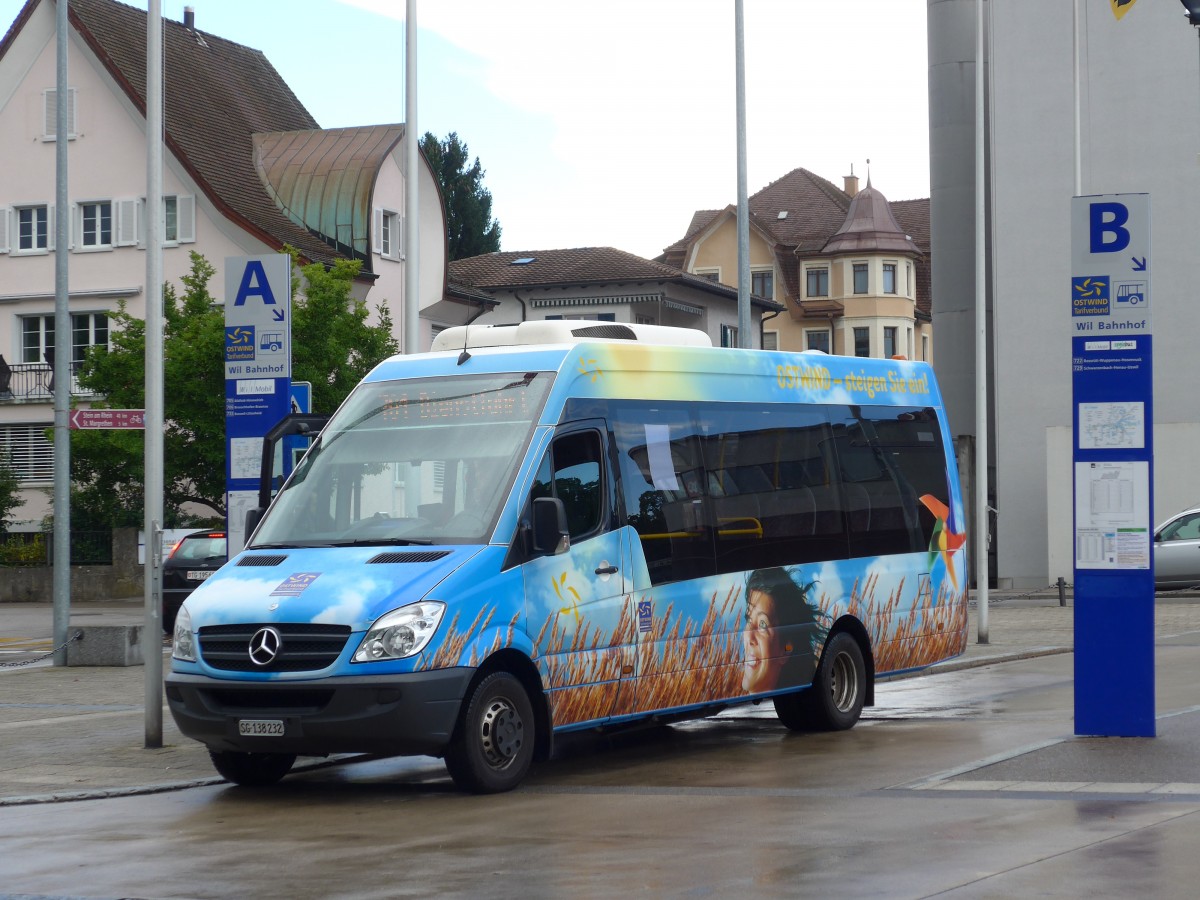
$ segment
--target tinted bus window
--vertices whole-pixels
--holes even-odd
[[[622,500],[627,521],[639,533],[652,585],[714,574],[711,516],[706,495],[700,447],[688,406],[656,403],[620,402],[610,405],[610,424],[615,438],[622,481]]]
[[[919,498],[926,493],[943,498],[947,493],[944,457],[936,418],[931,410],[920,408],[872,407],[853,406],[833,413],[833,433],[852,558],[927,550],[933,526],[932,517]]]
[[[846,558],[847,544],[838,495],[829,463],[831,432],[824,408],[777,404],[706,404],[698,408],[709,491],[716,522],[715,536],[717,572],[728,572]]]

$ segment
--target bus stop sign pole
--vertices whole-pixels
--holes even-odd
[[[1075,631],[1075,734],[1148,737],[1156,735],[1154,699],[1153,442],[1153,385],[1150,272],[1150,197],[1146,194],[1076,196],[1072,201],[1071,337],[1072,341]]]

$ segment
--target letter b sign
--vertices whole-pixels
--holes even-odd
[[[1104,253],[1119,252],[1127,248],[1130,242],[1130,233],[1126,225],[1129,219],[1129,210],[1124,204],[1116,202],[1099,202],[1090,204],[1089,213],[1090,253]]]

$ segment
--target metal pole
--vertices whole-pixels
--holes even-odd
[[[419,321],[419,205],[418,183],[420,174],[418,153],[420,137],[417,115],[417,45],[416,0],[406,0],[405,38],[406,42],[405,88],[405,214],[404,237],[405,256],[404,287],[403,345],[405,354],[419,353],[418,337]]]
[[[738,263],[738,347],[747,348],[752,347],[750,317],[750,291],[749,236],[746,161],[745,67],[744,44],[743,0],[735,0],[736,137],[737,145],[737,241]]]
[[[976,518],[975,559],[977,595],[978,644],[989,644],[988,626],[989,556],[988,452],[988,396],[986,290],[985,142],[984,71],[984,0],[977,0],[975,162],[975,226],[976,404],[976,483],[975,514]]]
[[[1079,31],[1080,27],[1079,0],[1074,0],[1073,7],[1073,73],[1074,83],[1073,88],[1074,110],[1074,192],[1075,196],[1082,196],[1081,120],[1081,43]]]
[[[67,637],[70,613],[70,443],[69,421],[71,342],[68,277],[70,209],[67,186],[70,100],[68,77],[68,0],[61,0],[57,7],[56,28],[56,235],[55,264],[55,335],[52,379],[56,389],[54,393],[53,560],[53,623],[54,665],[67,665]]]
[[[162,747],[162,654],[160,646],[161,624],[161,529],[163,518],[164,468],[163,437],[164,403],[162,261],[163,227],[162,204],[163,89],[163,61],[161,0],[150,0],[147,18],[146,128],[147,172],[146,224],[147,228],[145,348],[145,521],[144,609],[145,748]]]

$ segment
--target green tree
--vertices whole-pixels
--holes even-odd
[[[453,131],[441,142],[431,133],[427,131],[421,141],[421,148],[428,160],[441,187],[446,207],[449,254],[449,260],[455,260],[500,251],[501,227],[498,221],[492,220],[492,195],[482,184],[485,172],[481,167],[478,157],[468,166],[469,155],[467,146]]]
[[[332,413],[358,382],[380,361],[399,352],[400,348],[393,334],[393,322],[388,306],[383,302],[378,309],[379,324],[373,326],[368,324],[369,311],[365,303],[353,300],[350,295],[354,279],[361,267],[360,261],[338,260],[330,270],[316,262],[298,270],[306,286],[303,298],[298,296],[298,281],[293,279],[292,342],[293,380],[312,382],[312,405],[315,412]]]
[[[182,527],[225,516],[225,442],[224,311],[207,287],[216,269],[202,256],[192,252],[192,270],[182,278],[183,295],[164,285],[164,527]],[[356,383],[381,359],[398,352],[387,305],[379,307],[379,324],[369,326],[367,305],[349,296],[360,262],[340,261],[328,270],[321,264],[306,265],[293,280],[292,327],[293,380],[313,382],[313,410],[331,413]],[[82,519],[116,525],[139,525],[143,522],[144,443],[141,431],[79,430],[71,433],[72,509]],[[120,306],[110,317],[110,348],[91,351],[77,376],[80,385],[104,397],[104,405],[111,408],[140,408],[144,407],[145,323]],[[182,510],[186,504],[195,504],[213,515],[190,516]],[[300,283],[308,285],[303,295],[296,295]]]
[[[0,534],[6,530],[12,519],[12,513],[24,503],[19,494],[19,483],[17,474],[11,463],[11,456],[7,450],[0,449]]]

